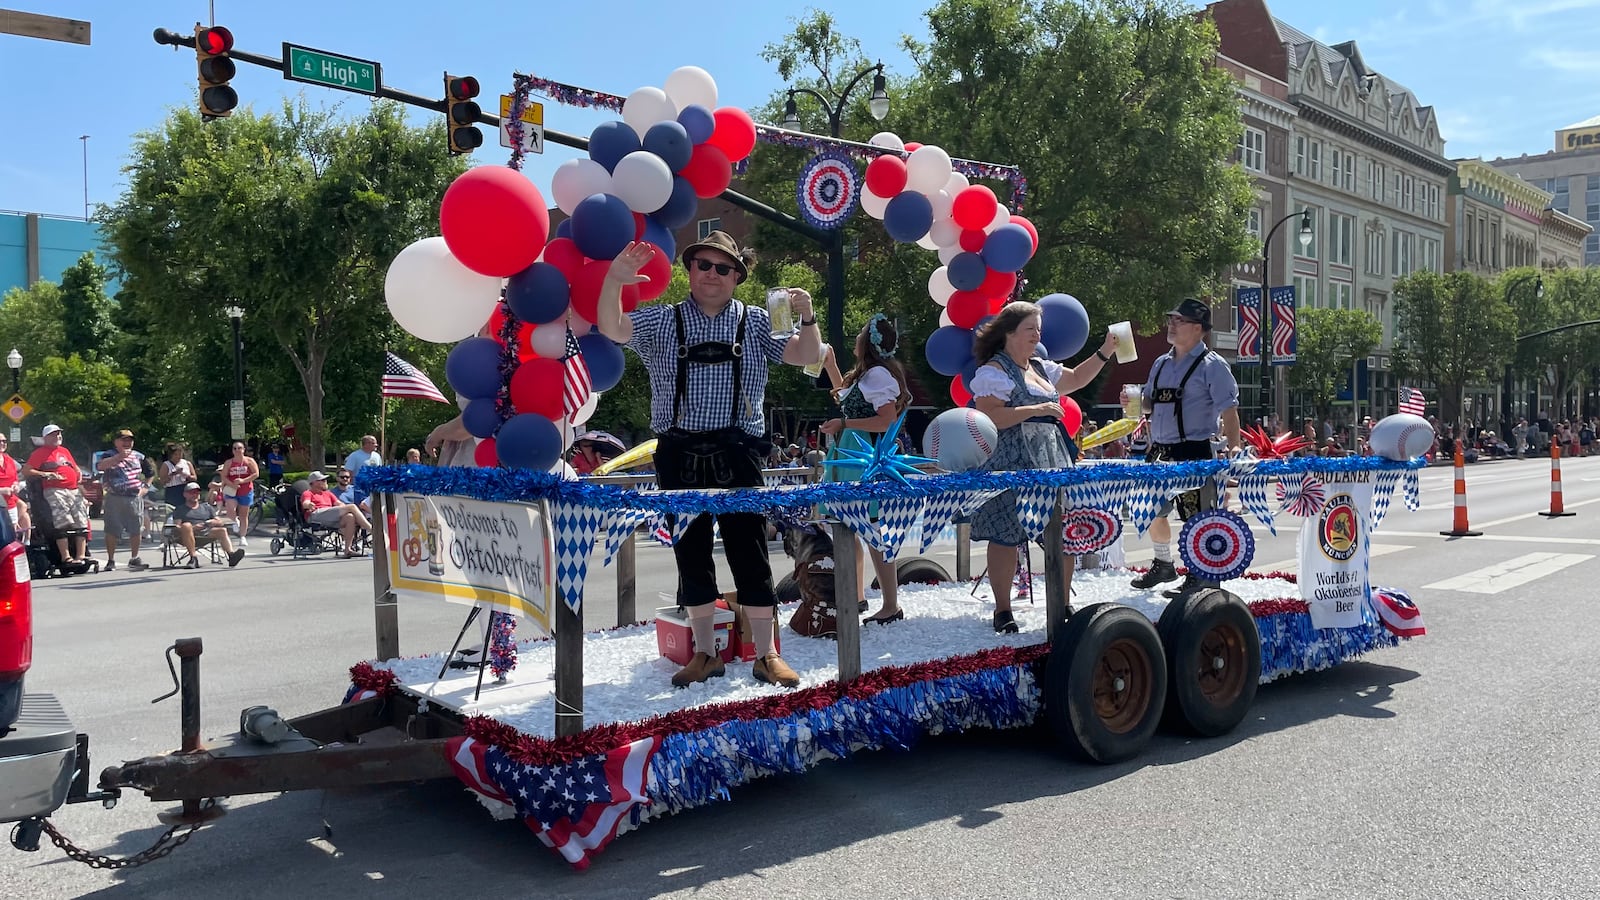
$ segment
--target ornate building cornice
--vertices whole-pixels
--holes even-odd
[[[1420,169],[1446,178],[1455,172],[1455,166],[1448,160],[1400,142],[1326,108],[1318,102],[1299,94],[1290,96],[1298,107],[1300,119],[1351,139],[1366,146],[1402,160]]]

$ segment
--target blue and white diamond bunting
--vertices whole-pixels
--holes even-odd
[[[603,510],[588,508],[565,500],[554,500],[550,502],[556,570],[556,585],[562,600],[575,615],[581,615],[584,582],[587,573],[588,559],[597,535],[604,525],[606,514]]]
[[[881,551],[887,560],[894,560],[898,555],[911,528],[923,512],[925,502],[923,497],[903,497],[879,501],[879,517],[878,528],[882,544]]]

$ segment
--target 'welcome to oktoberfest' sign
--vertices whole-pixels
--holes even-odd
[[[553,571],[551,546],[544,504],[486,502],[452,497],[403,494],[394,496],[396,513],[395,534],[388,553],[391,586],[396,593],[511,611],[549,633]]]

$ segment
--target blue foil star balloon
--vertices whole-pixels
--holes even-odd
[[[906,475],[920,475],[917,465],[937,463],[935,459],[899,453],[897,439],[906,417],[904,411],[890,429],[880,437],[875,447],[868,445],[859,432],[853,432],[849,435],[855,446],[840,446],[836,448],[837,458],[823,461],[824,467],[839,466],[862,469],[858,480],[863,482],[892,479],[907,485]]]

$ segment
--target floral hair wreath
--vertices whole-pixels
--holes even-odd
[[[879,324],[890,320],[886,315],[880,313],[872,316],[867,325],[867,330],[870,342],[881,357],[886,359],[894,357],[894,350],[884,351],[883,346],[883,335],[879,328]]]

